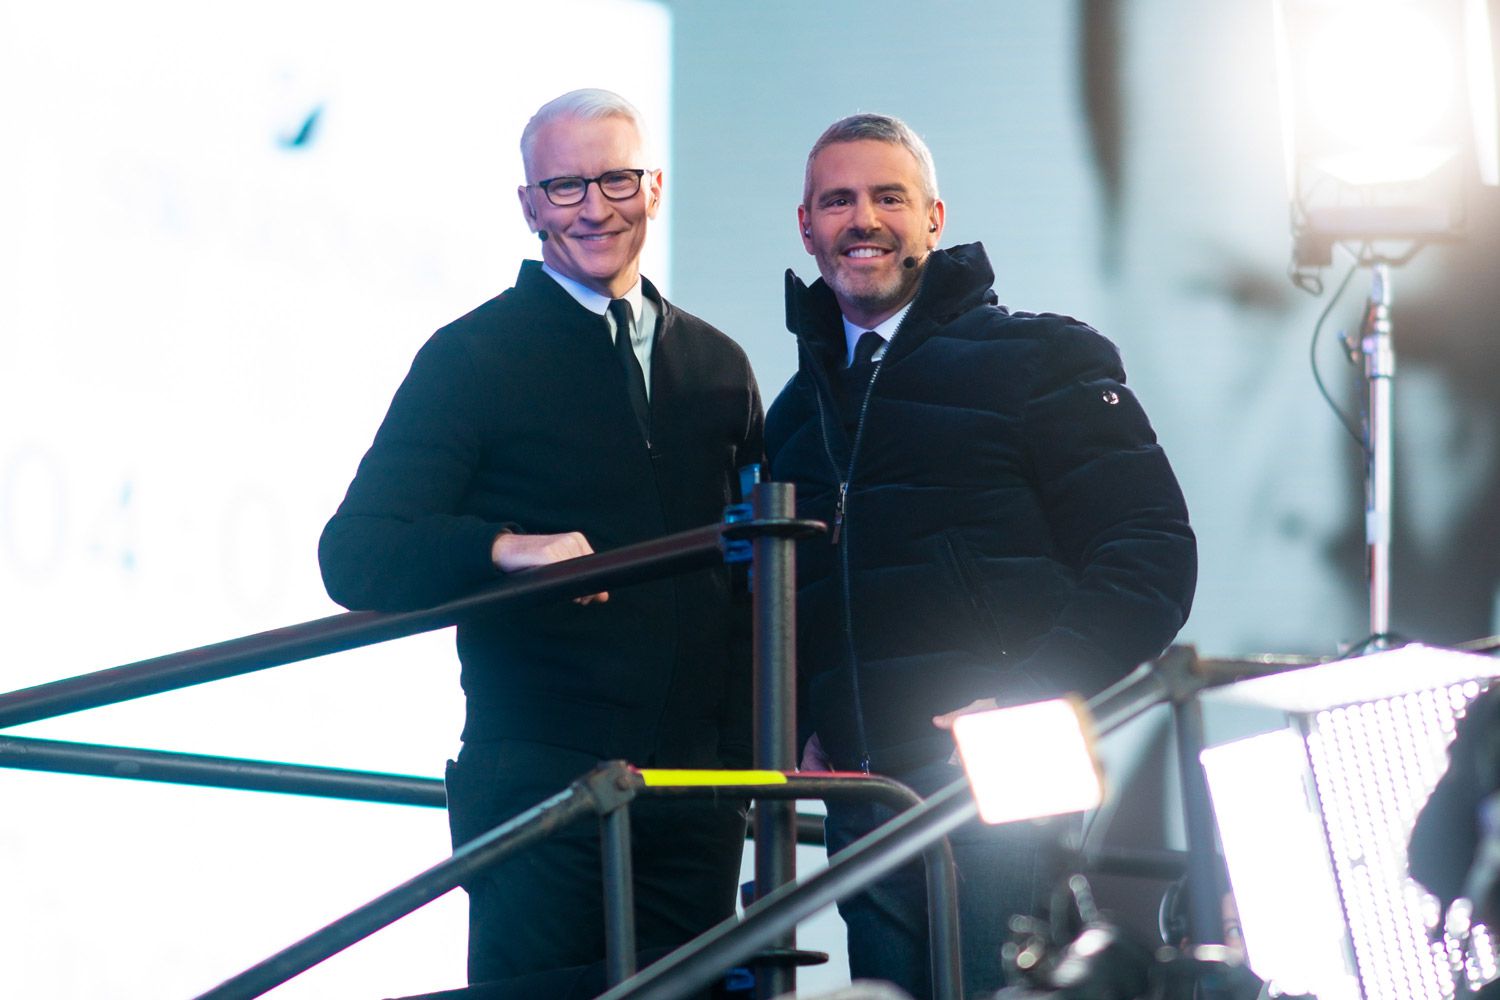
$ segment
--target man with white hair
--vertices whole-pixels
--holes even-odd
[[[797,484],[800,516],[828,520],[831,536],[799,544],[798,593],[806,766],[888,774],[926,796],[960,778],[949,730],[958,714],[1074,693],[1091,696],[1167,646],[1187,617],[1196,575],[1196,551],[1181,492],[1139,404],[1126,386],[1117,350],[1094,330],[1066,316],[1012,312],[998,304],[991,265],[979,243],[938,249],[946,219],[930,151],[904,121],[865,113],[830,125],[809,153],[798,220],[805,248],[815,259],[822,279],[808,286],[787,272],[787,324],[798,340],[800,369],[769,409],[765,434],[772,478]],[[1018,824],[994,829],[964,828],[951,835],[958,864],[966,990],[977,995],[1001,986],[1000,947],[1011,914],[1030,914],[1046,901],[1049,833]],[[907,868],[839,906],[848,926],[852,975],[894,982],[918,997],[929,997],[925,884],[919,869]],[[890,817],[873,804],[828,802],[829,852],[840,850]]]
[[[515,286],[435,333],[420,350],[319,547],[329,595],[348,608],[395,611],[435,605],[519,571],[719,521],[736,488],[738,467],[760,460],[762,414],[753,375],[743,351],[723,334],[668,302],[639,273],[640,254],[664,190],[662,173],[647,156],[639,112],[607,90],[579,90],[544,104],[521,135],[525,182],[517,189],[523,219],[541,241],[542,261],[524,261]],[[641,766],[705,768],[749,766],[748,631],[721,567],[522,611],[503,609],[458,625],[457,641],[467,708],[462,750],[448,773],[449,813],[456,846],[560,791],[603,759],[623,758]],[[504,980],[599,962],[604,950],[598,830],[577,823],[466,886],[470,896],[470,983]],[[664,952],[732,914],[744,833],[744,804],[656,801],[632,806],[639,948]],[[533,995],[563,996],[556,983],[537,986]]]

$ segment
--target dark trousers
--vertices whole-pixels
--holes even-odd
[[[465,887],[470,897],[468,980],[475,984],[600,962],[605,952],[599,823],[584,819],[506,860]],[[745,835],[745,803],[741,800],[675,800],[639,798],[630,804],[637,943],[639,950],[675,948],[732,915]],[[449,814],[455,848],[558,792],[599,764],[591,755],[537,743],[503,740],[466,744],[448,774]]]
[[[1026,822],[990,827],[975,820],[949,834],[957,865],[964,986],[966,996],[988,996],[1004,985],[1000,950],[1006,938],[1012,914],[1039,915],[1044,912],[1059,867],[1055,844],[1062,827],[1058,820],[1042,825]],[[926,886],[923,862],[910,863],[857,896],[839,902],[839,911],[847,926],[851,978],[884,980],[899,986],[918,1000],[931,999]],[[895,813],[885,807],[864,803],[828,802],[825,833],[830,856],[892,818]],[[925,797],[963,777],[962,768],[938,762],[894,777]]]

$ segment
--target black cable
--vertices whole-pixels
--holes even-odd
[[[1317,321],[1312,334],[1309,358],[1313,377],[1318,391],[1345,429],[1359,446],[1367,461],[1371,458],[1368,446],[1361,431],[1331,396],[1321,376],[1318,365],[1317,350],[1322,327],[1360,265],[1360,258],[1356,255],[1347,272],[1333,293]]]

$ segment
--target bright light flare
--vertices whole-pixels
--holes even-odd
[[[1500,97],[1497,93],[1494,53],[1494,28],[1490,18],[1487,0],[1465,0],[1464,12],[1467,77],[1472,122],[1476,144],[1476,159],[1481,181],[1489,186],[1500,185],[1500,108],[1496,108]]]
[[[1293,73],[1298,81],[1294,95],[1306,117],[1298,138],[1321,169],[1347,183],[1358,185],[1414,182],[1431,175],[1461,151],[1453,136],[1461,129],[1465,55],[1456,18],[1440,19],[1438,8],[1405,0],[1372,0],[1350,4],[1304,0],[1284,16],[1277,8],[1278,32],[1291,31],[1279,56],[1282,74]],[[1283,113],[1289,97],[1283,90]]]
[[[1102,772],[1093,747],[1092,722],[1082,701],[1067,698],[958,716],[953,729],[959,752],[984,823],[995,824],[1081,811],[1096,807],[1103,798]]]
[[[1374,141],[1408,144],[1430,135],[1434,124],[1451,111],[1456,89],[1455,73],[1462,55],[1429,14],[1410,4],[1371,3],[1331,18],[1309,39],[1304,58],[1309,106],[1319,126],[1350,144],[1367,145]]]

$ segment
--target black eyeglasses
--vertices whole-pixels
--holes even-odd
[[[567,207],[581,203],[585,199],[589,183],[597,183],[601,193],[609,200],[618,201],[630,198],[638,193],[646,170],[632,168],[611,170],[596,177],[566,176],[555,177],[539,181],[534,186],[541,188],[552,205],[559,207]]]

